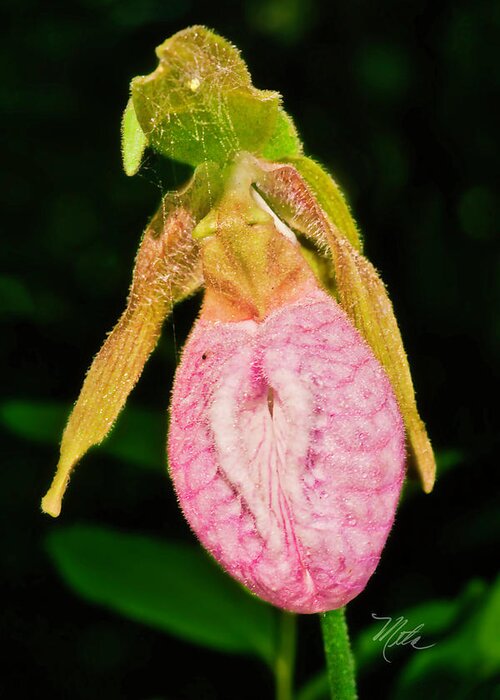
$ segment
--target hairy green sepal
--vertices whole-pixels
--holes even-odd
[[[261,154],[267,150],[274,155],[293,157],[300,154],[300,143],[290,118],[280,109],[280,93],[256,89],[252,84],[250,75],[237,49],[224,39],[203,27],[195,26],[179,32],[155,49],[160,63],[151,75],[135,77],[130,86],[135,114],[149,146],[169,158],[194,166],[207,161],[222,163],[227,161],[240,151]]]

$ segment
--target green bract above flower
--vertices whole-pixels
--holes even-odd
[[[300,145],[291,121],[280,107],[280,95],[275,92],[256,89],[251,82],[251,77],[237,49],[225,40],[202,27],[192,27],[173,36],[156,49],[160,64],[152,74],[135,78],[131,85],[133,106],[137,120],[150,146],[165,156],[194,166],[207,161],[223,162],[229,160],[240,150],[280,158],[296,155],[300,152]]]

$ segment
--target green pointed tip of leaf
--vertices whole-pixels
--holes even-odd
[[[283,128],[279,137],[275,132],[281,96],[275,92],[259,90],[253,87],[250,74],[237,49],[221,37],[201,26],[195,26],[175,34],[155,50],[160,61],[157,69],[151,75],[134,78],[131,85],[133,101],[138,121],[152,147],[169,158],[195,166],[206,161],[225,162],[240,150],[260,154],[272,138],[282,142],[285,138]],[[284,119],[280,117],[283,127]]]
[[[122,155],[123,165],[125,172],[128,176],[132,176],[136,174],[140,168],[144,152],[147,145],[147,139],[137,119],[132,98],[130,98],[125,109],[122,120]]]

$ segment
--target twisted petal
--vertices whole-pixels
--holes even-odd
[[[294,228],[302,233],[317,246],[318,250],[330,256],[334,274],[334,284],[338,300],[368,343],[388,374],[401,410],[406,429],[410,456],[410,465],[418,474],[425,492],[430,492],[434,485],[436,469],[435,458],[425,426],[419,415],[407,357],[391,302],[383,283],[374,267],[359,251],[359,240],[354,237],[352,225],[348,225],[349,214],[345,205],[333,207],[327,215],[319,205],[314,195],[293,165],[278,165],[263,164],[264,174],[257,184],[272,203],[276,211]],[[303,164],[309,159],[301,159],[300,169],[312,180],[316,170]]]
[[[100,442],[106,437],[142,371],[145,363],[157,343],[163,321],[175,303],[198,288],[202,281],[202,273],[198,247],[191,235],[194,226],[200,183],[194,181],[184,193],[168,196],[146,230],[137,256],[127,308],[95,358],[88,372],[79,397],[71,414],[63,435],[58,466],[52,485],[42,501],[42,510],[55,517],[60,513],[62,499],[72,469],[90,447]]]
[[[376,356],[386,369],[399,403],[406,427],[409,451],[412,464],[419,473],[424,491],[428,493],[433,489],[436,468],[434,455],[424,423],[420,418],[416,404],[415,395],[408,362],[390,300],[383,284],[375,269],[368,260],[354,250],[349,242],[333,239],[332,246],[340,301],[372,348]]]
[[[389,381],[373,353],[336,302],[321,290],[314,290],[301,300],[272,312],[264,321],[214,322],[201,317],[188,340],[174,385],[169,440],[169,460],[171,473],[182,509],[201,542],[229,572],[261,597],[285,609],[306,613],[330,610],[344,605],[364,588],[378,561],[394,517],[403,477],[404,459],[404,431],[398,407]]]

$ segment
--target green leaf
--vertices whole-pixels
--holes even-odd
[[[298,157],[302,154],[302,145],[292,118],[280,107],[279,109],[274,131],[269,141],[265,146],[262,152],[262,156],[268,160],[275,161]]]
[[[423,697],[432,692],[434,697],[491,697],[482,694],[481,690],[491,687],[492,679],[500,675],[500,642],[498,632],[500,628],[500,577],[487,591],[483,590],[477,602],[459,615],[458,623],[445,638],[437,640],[436,645],[426,651],[415,652],[399,677],[392,697],[396,700],[411,700]]]
[[[345,617],[345,608],[341,608],[320,615],[323,636],[331,700],[356,700],[357,696],[355,676],[354,660],[349,641],[347,625]]]
[[[158,67],[151,75],[135,77],[131,84],[132,97],[138,121],[147,137],[149,145],[167,157],[195,166],[208,161],[224,163],[239,151],[261,152],[274,133],[280,99],[276,92],[258,90],[251,84],[251,77],[237,49],[221,37],[201,26],[195,26],[175,34],[155,50],[160,61]]]
[[[20,437],[32,441],[47,444],[57,444],[61,432],[70,409],[69,405],[54,401],[22,400],[4,401],[0,406],[0,421],[3,427]]]
[[[123,165],[125,172],[128,176],[132,176],[136,174],[140,168],[142,159],[147,143],[146,137],[137,119],[132,98],[130,98],[125,109],[122,120],[122,153]]]
[[[464,463],[466,456],[462,450],[453,448],[443,449],[436,452],[437,473],[441,478],[445,472],[446,473],[452,470],[456,467]]]
[[[440,637],[449,632],[456,623],[475,609],[485,591],[484,582],[472,580],[460,595],[453,599],[439,599],[427,601],[397,613],[385,612],[381,614],[390,615],[395,622],[400,616],[408,621],[404,628],[406,630],[412,629],[421,624],[423,625],[420,633],[423,640],[422,644],[433,643]],[[356,638],[353,645],[357,668],[362,672],[368,671],[376,665],[385,663],[382,653],[383,643],[374,639],[384,625],[384,621],[377,621],[364,629]],[[391,658],[397,658],[401,653],[405,653],[406,646],[395,646],[390,648]]]
[[[500,576],[491,587],[489,595],[485,596],[484,604],[479,614],[476,627],[477,641],[478,661],[484,674],[490,675],[496,672],[500,672],[500,637],[499,633],[500,627]]]
[[[461,666],[460,653],[468,654],[468,646],[473,644],[475,649],[483,649],[484,658],[482,662],[476,657],[475,664],[492,667],[499,663],[500,653],[498,638],[498,629],[500,625],[500,585],[495,585],[489,595],[485,582],[478,580],[471,580],[459,596],[449,600],[431,600],[391,615],[395,623],[400,616],[408,621],[404,628],[407,632],[421,624],[425,625],[419,632],[422,638],[419,645],[436,644],[433,648],[422,650],[413,650],[409,660],[409,671],[403,671],[401,683],[404,684],[404,691],[396,697],[406,698],[404,692],[409,692],[408,688],[429,668],[429,673],[442,664],[441,670],[442,674],[450,653],[451,659],[450,668],[455,666],[454,660],[456,653]],[[386,638],[382,641],[373,638],[381,631],[385,621],[378,621],[363,629],[354,641],[353,648],[357,672],[362,675],[385,663],[382,652]],[[301,689],[297,700],[322,700],[328,696],[328,672],[322,671],[317,674]],[[447,647],[457,636],[457,630],[463,626],[467,631],[462,641],[469,640],[461,652],[462,643],[448,651]],[[403,654],[409,654],[407,647],[401,646],[391,646],[388,652],[391,660],[396,660]],[[482,623],[478,626],[471,624],[480,609]],[[445,646],[445,654],[433,650],[441,649]],[[411,697],[420,697],[417,693]],[[414,661],[413,655],[419,658]],[[431,658],[428,666],[429,653]]]
[[[274,609],[251,595],[231,579],[199,547],[170,541],[157,541],[150,538],[93,526],[74,526],[52,531],[47,540],[47,548],[65,582],[84,598],[116,611],[129,618],[149,625],[192,642],[222,651],[255,654],[271,665],[274,658],[276,641],[276,621]]]
[[[120,416],[109,438],[102,443],[100,449],[109,455],[133,464],[154,469],[164,468],[167,421],[166,415],[133,407],[126,407]],[[0,424],[21,438],[44,444],[55,445],[59,443],[61,433],[71,409],[70,405],[62,402],[29,400],[13,400],[0,403]]]
[[[343,236],[345,236],[356,250],[361,251],[362,247],[361,237],[344,196],[340,188],[330,175],[320,165],[310,158],[303,156],[298,158],[292,158],[291,162],[313,191],[321,207],[326,215]]]

